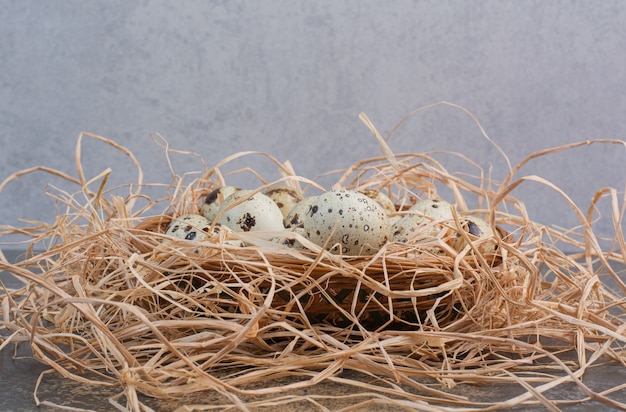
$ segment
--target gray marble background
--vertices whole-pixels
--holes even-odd
[[[162,150],[151,140],[151,133],[159,133],[176,149],[198,151],[210,166],[230,154],[242,150],[268,151],[282,161],[289,159],[299,174],[311,178],[329,170],[343,168],[360,159],[381,154],[378,144],[357,116],[364,111],[384,135],[410,111],[441,100],[465,106],[480,120],[486,131],[515,163],[536,150],[587,139],[602,138],[626,139],[626,1],[582,1],[164,1],[150,0],[98,1],[72,0],[58,1],[0,0],[0,180],[21,169],[42,164],[74,175],[74,148],[78,134],[85,130],[114,140],[135,152],[144,169],[146,182],[169,182],[171,175]],[[453,150],[472,158],[499,179],[507,174],[506,164],[465,113],[447,106],[439,106],[414,116],[389,140],[393,151]],[[529,164],[520,174],[537,174],[554,182],[585,210],[597,189],[610,185],[624,192],[626,147],[593,145]],[[37,173],[6,186],[0,196],[0,224],[18,224],[19,217],[51,221],[58,211],[43,193],[64,183]],[[561,198],[539,185],[528,184],[513,193],[525,202],[533,220],[568,227],[577,225],[576,217]],[[136,181],[136,172],[126,158],[103,144],[86,140],[83,149],[85,173],[90,178],[110,166],[112,185]],[[201,163],[174,155],[176,171],[199,170]],[[612,238],[612,225],[608,216],[597,224],[598,233]],[[271,178],[276,168],[258,159],[250,164]],[[465,166],[445,157],[446,165],[452,172]]]

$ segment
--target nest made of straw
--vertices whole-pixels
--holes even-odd
[[[499,406],[538,402],[554,407],[541,393],[559,383],[574,382],[604,404],[625,407],[608,396],[592,392],[580,379],[586,368],[602,357],[624,363],[626,286],[610,262],[625,262],[626,248],[621,229],[624,213],[624,195],[613,189],[600,190],[586,213],[570,203],[581,218],[581,227],[562,230],[535,223],[526,215],[523,203],[510,194],[519,184],[538,177],[515,175],[528,160],[590,143],[624,145],[624,141],[608,140],[579,143],[535,153],[511,169],[510,175],[495,188],[481,173],[474,181],[448,172],[437,160],[425,153],[393,154],[366,117],[386,155],[361,161],[341,173],[334,187],[371,188],[388,193],[400,213],[419,198],[438,197],[441,186],[454,196],[456,233],[461,233],[459,214],[478,214],[497,229],[492,240],[498,246],[494,253],[484,253],[479,244],[467,237],[467,247],[459,251],[451,247],[445,233],[415,242],[386,244],[375,256],[346,256],[331,254],[294,232],[281,233],[307,246],[297,250],[272,241],[276,233],[240,233],[233,235],[247,246],[236,245],[219,236],[202,241],[165,242],[165,229],[173,217],[197,211],[206,194],[225,183],[222,167],[252,154],[246,151],[229,157],[188,182],[180,175],[166,188],[167,196],[157,201],[141,194],[142,182],[130,185],[128,196],[110,195],[106,186],[109,170],[88,180],[78,163],[77,178],[42,167],[16,173],[1,184],[0,189],[23,174],[41,170],[76,184],[77,192],[56,194],[56,200],[66,211],[52,224],[39,224],[26,228],[3,227],[3,235],[19,233],[32,239],[26,258],[14,264],[0,259],[0,267],[25,281],[25,287],[2,294],[2,347],[27,339],[36,357],[67,377],[94,385],[121,385],[129,409],[142,409],[137,393],[161,399],[211,389],[227,395],[235,408],[246,408],[241,396],[270,395],[269,400],[250,404],[254,406],[271,405],[286,388],[271,385],[274,379],[292,376],[291,389],[304,388],[326,380],[346,382],[365,394],[350,407],[364,406],[374,398],[380,403],[430,409],[474,404],[447,392],[458,382],[508,381],[528,388],[531,381],[542,385]],[[592,230],[594,204],[607,195],[612,199],[615,230],[614,250],[602,250]],[[261,155],[275,163],[284,177],[267,183],[261,176],[258,191],[277,185],[323,189],[317,182],[296,175],[289,163],[281,163],[268,154]],[[541,360],[557,365],[558,374],[532,373],[522,368]],[[91,138],[123,151],[141,169],[132,153],[108,139],[83,132],[78,139]],[[342,369],[377,377],[375,381],[341,379]],[[575,350],[577,363],[569,366],[555,355]],[[581,251],[569,256],[554,244],[555,239]],[[619,287],[610,291],[599,277],[607,274]],[[34,251],[34,245],[48,244],[45,251]],[[469,209],[467,198],[471,197],[477,206]],[[268,382],[261,390],[249,385]],[[441,387],[422,382],[428,378]],[[138,199],[148,200],[138,208]]]

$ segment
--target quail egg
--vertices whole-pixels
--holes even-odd
[[[478,217],[470,215],[461,217],[461,229],[467,233],[472,241],[481,240],[479,250],[483,253],[492,253],[496,250],[497,246],[494,236],[494,231],[487,221]],[[457,251],[460,251],[466,247],[467,243],[464,238],[460,233],[457,233],[453,248],[454,247]],[[493,240],[484,241],[482,240],[486,238],[490,238]]]
[[[273,200],[277,204],[283,215],[283,220],[285,220],[291,210],[297,203],[303,199],[303,197],[299,192],[292,188],[284,186],[279,187],[271,188],[264,193]]]
[[[235,239],[229,239],[229,234],[233,232],[230,228],[218,224],[214,225],[212,231],[211,228],[212,223],[203,216],[196,214],[186,214],[173,219],[166,231],[166,235],[172,236],[179,239],[188,240],[201,241],[214,238],[218,241],[222,235],[226,244],[237,246],[243,246],[242,241]],[[195,252],[199,252],[198,248]]]
[[[432,221],[447,221],[453,219],[452,209],[452,205],[445,201],[437,199],[425,199],[412,206],[409,210],[412,214],[406,214],[392,224],[391,234],[393,241],[405,243],[416,232],[417,228]],[[419,238],[424,238],[437,236],[443,226],[438,224],[429,226],[420,234]]]
[[[234,231],[230,228],[226,226],[216,223],[211,231],[207,236],[217,243],[223,242],[224,244],[241,247],[244,246],[244,242],[242,240],[236,239],[233,237]]]
[[[312,203],[318,196],[311,196],[303,199],[296,204],[291,210],[285,219],[284,224],[286,228],[302,225],[304,221],[306,213]]]
[[[390,226],[389,219],[382,206],[362,193],[349,190],[333,190],[325,193],[314,199],[305,215],[304,224],[305,235],[307,239],[320,246],[326,245],[332,253],[341,253],[349,255],[372,255],[382,248],[389,239],[390,233]]]
[[[173,219],[171,223],[169,224],[165,234],[182,240],[201,241],[205,239],[209,230],[210,230],[211,222],[203,216],[196,214],[185,214]],[[201,248],[193,249],[193,253],[200,253]]]
[[[196,214],[184,214],[172,220],[167,229],[165,234],[179,239],[200,241],[205,239],[212,223],[203,216]]]
[[[228,227],[237,232],[260,231],[275,231],[284,230],[283,221],[283,216],[277,204],[270,198],[264,194],[259,192],[250,196],[253,191],[240,189],[229,196],[225,199],[219,212],[221,216],[218,220],[219,223]],[[236,206],[232,206],[236,201],[248,197]]]
[[[362,190],[358,191],[363,194],[377,202],[385,209],[387,213],[392,213],[396,212],[395,206],[389,197],[383,193],[377,190],[367,189]]]
[[[293,249],[306,250],[307,248],[302,245],[295,237],[291,236],[283,235],[284,236],[279,236],[272,239],[273,242],[277,243],[282,245]],[[284,231],[285,234],[291,231],[305,237],[305,233],[304,228],[300,227],[294,227],[294,228]]]
[[[201,208],[201,214],[205,217],[212,222],[217,215],[225,199],[232,194],[241,189],[237,187],[233,186],[224,186],[214,190],[207,195],[203,204]]]

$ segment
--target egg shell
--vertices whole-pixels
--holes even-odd
[[[202,215],[194,214],[186,214],[175,218],[171,221],[166,230],[165,234],[181,240],[198,241],[202,241],[206,239],[207,235],[210,230],[211,222]],[[201,252],[202,248],[196,248],[191,252],[197,254]],[[168,242],[168,240],[164,240],[164,242]]]
[[[225,199],[237,191],[242,189],[234,186],[224,186],[214,190],[207,195],[203,204],[201,207],[201,214],[205,217],[212,222],[216,217]]]
[[[273,237],[272,240],[274,242],[290,248],[302,250],[306,250],[306,248],[296,239],[291,236],[282,235],[284,236]],[[288,231],[292,231],[304,237],[305,237],[305,233],[304,228],[300,227],[294,227]],[[287,231],[284,232],[287,233]]]
[[[417,203],[410,208],[408,214],[404,215],[393,224],[391,230],[391,234],[393,241],[406,243],[409,238],[414,237],[414,241],[430,237],[434,237],[438,235],[444,226],[441,224],[427,225],[431,221],[444,222],[453,219],[452,206],[450,203],[439,199],[425,199]],[[423,231],[419,233],[415,232],[421,227],[425,227]]]
[[[481,253],[492,253],[496,250],[497,246],[494,236],[494,231],[487,221],[476,216],[468,215],[462,217],[461,222],[461,229],[467,233],[472,242],[479,240],[481,241],[479,249]],[[455,250],[460,251],[464,249],[467,245],[465,238],[458,232],[453,246]],[[494,240],[483,241],[486,238],[490,238]]]
[[[390,198],[380,191],[371,189],[364,189],[358,191],[363,194],[377,202],[388,212],[386,213],[392,213],[396,212],[396,208]]]
[[[203,241],[208,239],[212,240],[216,243],[222,243],[234,246],[243,246],[243,241],[230,237],[234,230],[219,224],[215,224],[211,229],[212,223],[202,215],[194,214],[185,214],[176,218],[169,224],[165,234],[183,240]],[[195,249],[193,253],[199,253],[201,249]]]
[[[406,243],[411,235],[415,232],[420,225],[414,217],[416,215],[404,215],[394,222],[391,227],[391,237],[392,241],[397,242]]]
[[[299,192],[292,188],[284,186],[279,187],[271,188],[264,193],[273,200],[277,205],[281,211],[283,215],[283,220],[285,220],[292,209],[297,203],[303,199],[303,197]]]
[[[452,206],[449,202],[439,199],[425,199],[418,202],[409,209],[409,211],[414,211],[418,212],[424,217],[428,217],[434,220],[442,220],[440,221],[451,219],[453,218],[452,210]]]
[[[370,255],[375,253],[388,242],[390,234],[390,223],[385,210],[375,201],[361,193],[349,190],[333,190],[318,196],[311,204],[305,216],[304,225],[306,238],[320,246],[326,245],[333,253],[341,253],[351,255]]]
[[[244,242],[239,239],[235,239],[233,236],[234,231],[230,228],[224,225],[216,223],[210,233],[209,238],[217,243],[223,242],[224,244],[241,247],[244,246]]]
[[[303,225],[304,219],[306,218],[306,214],[311,205],[318,196],[311,196],[303,199],[296,204],[291,210],[285,219],[284,224],[286,228],[292,227],[299,226]]]
[[[403,217],[405,216],[399,215],[395,215],[393,216],[389,216],[389,219],[391,227]]]
[[[165,234],[179,239],[201,241],[205,239],[212,223],[208,219],[201,215],[195,214],[185,214],[173,219],[171,223],[169,224]]]
[[[240,189],[225,199],[220,210],[221,217],[218,218],[218,223],[226,226],[237,232],[260,231],[278,231],[284,229],[283,222],[283,216],[278,206],[274,201],[264,194],[259,192],[252,195],[253,191]],[[245,198],[241,203],[234,205],[233,204]]]

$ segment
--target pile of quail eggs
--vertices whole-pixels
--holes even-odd
[[[454,226],[453,205],[441,199],[426,199],[418,202],[400,214],[391,200],[383,192],[372,190],[331,190],[317,196],[304,197],[296,190],[286,186],[271,188],[262,193],[230,186],[223,186],[211,192],[204,200],[199,214],[187,214],[174,218],[166,230],[166,235],[181,239],[200,241],[221,235],[232,240],[232,233],[259,231],[277,233],[284,231],[295,231],[311,242],[334,253],[346,255],[373,255],[389,242],[408,243],[450,232]],[[486,221],[473,215],[461,215],[461,224],[466,236],[456,233],[452,238],[452,247],[457,250],[467,247],[467,239],[480,241],[482,253],[495,251],[494,231]],[[292,236],[290,241],[278,240],[286,246],[301,246]],[[229,244],[242,246],[243,242],[230,240]]]

